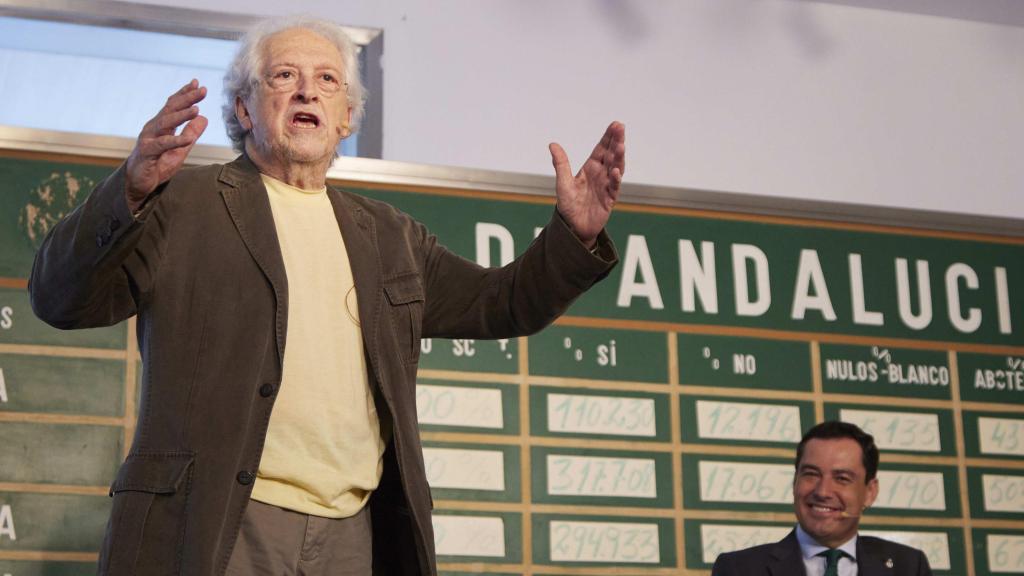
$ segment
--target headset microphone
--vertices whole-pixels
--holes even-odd
[[[861,518],[863,511],[862,509],[862,513],[851,513],[845,510],[840,511],[839,515],[844,518]],[[865,510],[868,508],[866,507],[863,509]]]

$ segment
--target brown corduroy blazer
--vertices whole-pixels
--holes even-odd
[[[135,218],[127,209],[123,166],[97,187],[83,204],[52,230],[36,257],[29,285],[33,309],[40,318],[61,329],[108,326],[135,315],[145,374],[134,442],[112,485],[113,509],[100,556],[101,575],[223,575],[248,501],[281,376],[288,310],[288,285],[267,194],[255,166],[244,155],[230,164],[187,168],[158,189]],[[502,338],[534,333],[554,320],[580,294],[609,272],[618,256],[603,232],[596,255],[588,252],[557,214],[521,257],[501,269],[484,269],[446,250],[421,224],[387,204],[329,187],[329,196],[346,245],[355,282],[370,379],[381,416],[392,423],[393,436],[385,455],[384,475],[369,504],[374,528],[374,574],[436,574],[429,488],[425,475],[416,415],[415,384],[421,337]]]

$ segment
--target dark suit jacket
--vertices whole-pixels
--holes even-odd
[[[801,550],[794,530],[781,541],[723,554],[718,557],[712,569],[712,576],[806,576]],[[882,539],[860,535],[857,540],[858,576],[930,576],[932,573],[926,557],[920,550]],[[886,566],[891,559],[892,568]]]
[[[281,376],[288,310],[288,284],[266,192],[255,166],[244,156],[229,164],[184,169],[152,196],[137,219],[127,209],[123,166],[93,191],[86,202],[53,229],[37,254],[29,284],[32,305],[39,318],[62,329],[111,325],[135,315],[144,376],[137,428],[131,450],[110,488],[114,506],[100,557],[100,574],[219,576],[226,568],[250,494]],[[557,214],[521,257],[502,269],[484,269],[449,252],[420,224],[389,205],[331,188],[328,193],[347,249],[355,282],[370,380],[382,418],[390,418],[394,436],[385,454],[384,475],[369,503],[373,521],[375,574],[435,574],[430,492],[425,475],[417,423],[415,384],[421,337],[500,338],[535,333],[556,318],[576,297],[609,272],[617,257],[606,235],[601,235],[599,257],[587,251]]]

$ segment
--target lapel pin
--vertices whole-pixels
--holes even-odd
[[[892,569],[894,565],[894,563],[892,559],[890,558],[888,559],[887,559],[885,564],[887,568]]]

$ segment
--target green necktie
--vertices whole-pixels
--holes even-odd
[[[838,567],[840,558],[846,555],[842,550],[836,549],[829,549],[818,554],[818,556],[824,557],[826,560],[826,568],[823,576],[838,576]]]

